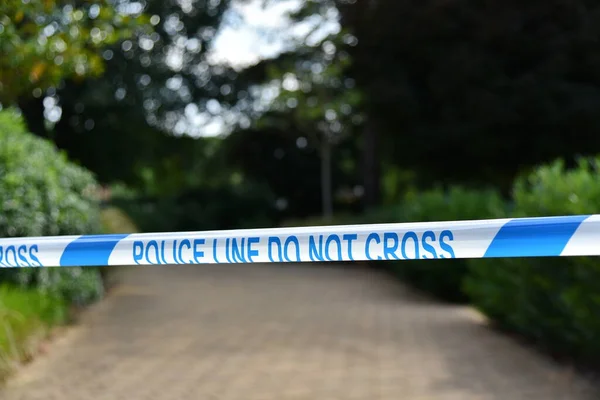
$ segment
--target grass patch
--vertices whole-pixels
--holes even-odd
[[[140,231],[138,227],[129,216],[119,207],[108,205],[101,210],[101,215],[100,215],[103,232],[107,234],[122,234],[139,233]],[[114,272],[115,267],[106,268],[102,266],[99,270],[106,290],[110,290],[116,283],[112,276],[111,272]]]
[[[15,365],[30,359],[40,341],[47,337],[52,327],[66,322],[68,318],[68,306],[62,298],[36,290],[19,288],[4,284],[0,289],[0,381],[4,380]]]
[[[101,221],[104,232],[109,234],[126,233],[138,233],[139,229],[130,217],[118,207],[111,206],[104,208],[101,212]]]

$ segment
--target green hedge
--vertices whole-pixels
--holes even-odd
[[[360,215],[336,215],[331,221],[324,221],[321,217],[298,221],[287,221],[283,226],[297,226],[378,223],[421,222],[462,220],[493,218],[499,218],[506,215],[505,204],[498,192],[492,189],[477,190],[456,186],[446,189],[440,187],[425,191],[412,191],[406,194],[401,204],[374,209]],[[390,270],[397,276],[422,290],[430,293],[442,299],[454,302],[467,302],[467,297],[462,290],[463,280],[468,271],[467,261],[463,259],[437,259],[424,262],[416,260],[392,261],[381,261],[372,263]]]
[[[224,186],[217,188],[202,188],[192,189],[184,193],[158,197],[138,196],[134,193],[116,193],[110,203],[125,212],[142,232],[166,232],[268,227],[273,225],[277,218],[277,211],[273,205],[275,201],[267,190],[255,187],[232,187]]]
[[[446,190],[439,188],[421,192],[411,192],[406,195],[396,221],[401,222],[422,222],[468,220],[475,219],[498,218],[505,215],[505,205],[499,194],[493,189],[478,190],[455,186]],[[465,259],[437,259],[424,262],[415,260],[391,262],[390,267],[401,279],[420,289],[428,292],[442,299],[454,302],[467,302],[467,297],[462,290],[463,281],[468,271],[468,265]]]
[[[465,260],[391,261],[377,262],[384,267],[389,267],[407,282],[437,296],[454,301],[469,301],[501,326],[528,338],[556,354],[598,364],[600,357],[600,259],[588,257],[537,257],[533,258],[505,258]],[[581,215],[598,213],[600,202],[600,159],[581,159],[575,167],[568,169],[561,160],[541,166],[514,181],[511,201],[504,201],[495,190],[477,190],[455,187],[445,190],[438,188],[429,191],[408,193],[399,205],[380,209],[357,216],[337,215],[330,224],[385,222],[418,222],[513,217]],[[318,218],[307,221],[310,226],[324,223]],[[299,224],[291,222],[287,226]]]
[[[517,332],[554,351],[579,358],[591,360],[600,358],[600,263],[597,259],[581,257],[557,258],[541,258],[470,260],[470,273],[465,284],[465,289],[475,306],[506,328]],[[589,214],[598,212],[600,201],[600,186],[598,173],[600,162],[596,160],[582,160],[576,168],[567,170],[561,161],[540,167],[531,173],[521,177],[515,182],[513,194],[514,205],[513,216],[518,217]]]
[[[96,182],[88,171],[68,161],[65,155],[57,151],[52,143],[32,135],[26,131],[23,121],[18,112],[10,109],[0,112],[0,237],[35,236],[98,233],[101,228],[98,202],[94,198]],[[98,271],[90,268],[40,269],[25,268],[21,269],[5,269],[0,272],[1,280],[58,292],[68,300],[74,302],[88,302],[98,297],[102,291],[102,285]]]

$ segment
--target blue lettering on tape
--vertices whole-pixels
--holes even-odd
[[[348,259],[352,261],[354,261],[353,255],[352,252],[352,241],[357,240],[358,236],[357,234],[344,234],[342,238],[347,242],[347,249]]]
[[[400,259],[396,253],[399,243],[398,234],[394,232],[384,232],[384,238],[383,243],[384,241],[383,251],[385,259],[389,260],[393,259],[400,260]],[[391,240],[391,245],[390,243]]]
[[[260,237],[242,237],[240,238],[227,238],[225,241],[225,256],[227,261],[231,263],[243,263],[254,262],[253,257],[259,256],[259,251],[251,246],[260,242]],[[214,248],[214,259],[217,264],[219,262],[216,257],[216,248]],[[279,246],[281,242],[273,241]]]
[[[133,259],[136,264],[164,265],[175,264],[201,264],[205,255],[204,247],[206,240],[202,238],[197,238],[192,241],[190,239],[172,240],[150,240],[146,243],[140,240],[134,241],[132,247],[132,255]],[[214,243],[216,246],[216,239]]]
[[[17,267],[41,267],[42,265],[37,256],[39,249],[37,244],[30,245],[28,246],[23,244],[21,245],[16,245],[0,246],[0,267],[12,268]]]
[[[247,250],[247,254],[249,262],[254,262],[253,257],[258,257],[260,252],[256,249],[252,249],[252,245],[255,244],[259,244],[260,242],[260,238],[258,237],[249,237],[247,243],[248,243]]]
[[[198,238],[193,240],[193,262],[191,260],[187,263],[191,264],[194,262],[196,263],[200,263],[204,257],[204,253],[205,254],[203,250],[202,251],[200,246],[206,245],[205,244],[205,239],[198,239]],[[179,252],[180,256],[180,260],[183,264],[184,262],[181,258],[182,250],[180,245],[180,250]],[[186,241],[189,249],[189,242],[186,238],[186,240],[182,241],[182,245]]]
[[[245,263],[246,261],[246,256],[244,251],[245,249],[245,238],[237,239],[236,241],[236,238],[232,238],[232,246],[231,250],[233,262],[238,263]]]
[[[292,235],[288,237],[285,241],[284,246],[284,255],[285,259],[289,262],[301,262],[300,251],[300,245],[297,237]],[[295,247],[296,252],[295,256],[295,260],[293,260],[290,256],[290,247]]]
[[[371,254],[371,242],[373,241],[377,244],[381,243],[381,241],[380,236],[376,233],[372,233],[368,235],[368,236],[365,243],[365,254],[367,259],[370,260],[382,260],[382,257],[378,254],[376,259]]]
[[[225,257],[228,263],[232,263],[232,261],[230,255],[230,238],[226,238],[225,241]]]
[[[434,232],[429,230],[425,232],[424,231],[422,238],[422,246],[424,251],[428,253],[423,255],[424,260],[425,259],[432,258],[434,259],[439,257],[438,256],[435,248],[432,244],[427,241],[429,239],[430,242],[434,242],[436,241],[436,237]]]
[[[342,250],[342,246],[341,241],[338,235],[332,233],[327,239],[325,243],[325,250],[328,261],[343,261]],[[331,247],[334,247],[337,251],[336,257],[332,257],[331,252]],[[331,246],[334,242],[335,246]]]
[[[311,261],[324,261],[323,250],[323,239],[324,241],[323,235],[319,235],[318,240],[318,248],[314,236],[310,234],[309,239],[309,257]]]
[[[150,264],[161,264],[161,259],[160,261],[158,242],[155,240],[151,240],[147,243],[145,251],[145,260]],[[152,261],[153,258],[156,261]]]
[[[213,247],[212,245],[213,252],[213,256],[214,262],[218,264],[221,263],[218,259],[217,257],[218,243],[218,239],[215,238],[213,241]]]
[[[441,232],[440,237],[440,245],[441,249],[447,252],[449,256],[444,255],[440,255],[440,258],[455,258],[455,254],[453,248],[450,244],[446,243],[446,240],[453,241],[454,239],[453,233],[449,230],[445,230]]]
[[[282,250],[281,241],[278,237],[272,236],[271,235],[268,239],[268,257],[271,262],[281,262],[283,261],[282,254]],[[276,247],[278,257],[277,261],[273,256],[273,247]]]
[[[419,246],[418,242],[419,242],[418,238],[415,232],[407,232],[402,239],[401,247],[401,251],[403,259],[419,259]],[[414,257],[411,257],[407,252],[408,248],[412,246],[411,253],[414,253]],[[412,243],[412,245],[408,243],[409,239]]]
[[[364,251],[367,260],[407,260],[437,258],[455,258],[455,254],[452,246],[449,242],[454,241],[454,236],[450,230],[443,230],[439,235],[439,241],[435,232],[429,230],[421,234],[413,231],[407,231],[400,235],[396,232],[383,232],[383,239],[380,234],[374,232],[369,234],[366,239]],[[439,250],[434,244],[439,243]]]

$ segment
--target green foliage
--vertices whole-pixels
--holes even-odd
[[[411,191],[405,195],[403,207],[407,222],[452,221],[491,218],[499,218],[505,214],[505,206],[503,200],[494,189],[471,189],[459,186],[453,186],[446,190],[439,187],[425,191]]]
[[[505,215],[505,207],[502,199],[497,192],[491,189],[483,190],[476,190],[455,186],[446,190],[439,188],[421,192],[412,191],[406,195],[401,208],[403,222],[451,221],[493,218],[499,218]],[[414,260],[392,262],[391,269],[404,280],[421,289],[449,301],[463,302],[468,300],[462,290],[462,283],[468,271],[467,261],[461,259],[438,259],[425,262]]]
[[[282,227],[300,227],[323,226],[347,225],[352,224],[360,224],[367,223],[366,218],[371,223],[375,223],[379,222],[384,223],[390,221],[386,220],[378,221],[373,215],[382,216],[387,213],[377,210],[380,212],[373,212],[365,215],[345,214],[336,214],[331,218],[327,220],[322,216],[297,219],[296,218],[286,219],[279,225]]]
[[[33,136],[26,132],[20,116],[13,110],[0,111],[0,195],[0,237],[41,236],[92,233],[99,233],[101,229],[98,202],[95,197],[96,185],[94,178],[89,172],[69,162],[64,154],[58,152],[50,142]],[[8,269],[1,271],[0,279],[59,293],[69,300],[80,303],[89,301],[101,295],[101,284],[98,273],[95,269],[26,269]]]
[[[486,260],[470,260],[471,270],[464,288],[477,307],[504,327],[517,332],[554,351],[583,359],[592,360],[600,356],[600,319],[600,264],[593,259],[584,257],[546,258],[502,258]],[[514,186],[514,216],[543,216],[589,214],[597,212],[597,205],[600,201],[600,187],[597,174],[599,159],[586,159],[579,162],[576,168],[566,169],[562,160],[539,167],[529,174],[519,177]]]
[[[277,198],[285,199],[286,203],[283,213],[289,217],[301,218],[322,213],[319,152],[310,147],[299,148],[297,139],[303,135],[291,119],[270,115],[271,122],[277,121],[277,126],[272,126],[235,132],[223,141],[221,149],[221,158],[229,161],[224,164],[229,167],[229,173],[234,172],[245,185],[256,185],[262,188],[266,188]],[[348,150],[342,143],[333,151],[332,180],[334,193],[340,193],[342,189],[352,187],[354,178],[340,163],[340,159],[348,159]],[[335,206],[338,211],[345,211],[352,206],[338,197],[335,202]],[[213,172],[220,173],[223,169]]]
[[[144,17],[137,13],[120,12],[110,1],[104,0],[94,2],[74,3],[55,0],[35,1],[5,0],[0,3],[0,82],[0,102],[7,103],[15,102],[21,95],[30,95],[35,88],[42,90],[57,85],[63,78],[74,77],[97,76],[103,72],[103,59],[99,49],[129,36],[146,22]]]
[[[538,167],[529,174],[518,177],[513,188],[513,196],[515,204],[514,216],[524,217],[562,215],[580,215],[598,212],[598,199],[600,199],[600,184],[598,184],[598,171],[600,171],[600,158],[580,158],[574,168],[567,168],[563,160],[557,160],[552,163]]]
[[[22,361],[29,357],[36,340],[44,337],[50,327],[65,322],[68,315],[67,305],[61,297],[44,293],[38,290],[17,288],[3,284],[0,288],[0,380],[4,379],[10,370],[11,363]]]
[[[375,156],[385,164],[416,171],[420,183],[439,181],[446,183],[491,184],[508,191],[521,168],[534,166],[563,156],[570,162],[578,154],[595,154],[600,151],[600,115],[597,111],[600,105],[600,60],[594,51],[600,35],[600,3],[581,1],[562,2],[557,13],[548,2],[441,2],[428,0],[415,2],[379,2],[332,0],[339,6],[341,26],[356,36],[355,45],[347,48],[353,63],[347,73],[363,93],[363,108],[369,120],[376,122],[382,143]]]
[[[210,62],[209,52],[230,0],[210,1],[195,1],[185,5],[175,0],[145,0],[140,2],[117,2],[123,7],[143,6],[145,15],[150,15],[151,31],[136,30],[131,37],[108,46],[102,53],[110,55],[104,62],[104,74],[83,80],[68,80],[54,91],[62,110],[61,119],[50,129],[35,129],[34,133],[54,140],[58,147],[66,151],[72,160],[76,160],[95,173],[100,182],[108,184],[118,181],[144,189],[150,184],[156,191],[171,192],[174,186],[191,185],[187,181],[219,175],[221,171],[208,167],[199,173],[212,150],[210,142],[221,142],[217,139],[192,140],[187,134],[199,137],[212,122],[229,127],[235,124],[236,118],[224,118],[224,113],[243,99],[244,104],[232,111],[232,116],[242,117],[239,112],[250,108],[249,78],[245,79],[233,69],[225,65]],[[19,105],[24,111],[28,123],[32,125],[43,118],[43,98]]]
[[[57,235],[99,232],[99,211],[95,195],[96,186],[93,176],[87,171],[69,162],[64,154],[57,152],[52,143],[28,134],[18,113],[12,110],[0,111],[0,194],[0,237]]]
[[[102,210],[101,215],[102,224],[103,228],[103,232],[108,233],[138,233],[139,229],[128,215],[120,209],[116,207],[107,207]]]
[[[306,44],[295,52],[293,58],[284,56],[268,61],[271,82],[279,85],[279,94],[270,108],[284,115],[298,127],[298,131],[290,130],[283,133],[297,136],[299,131],[308,140],[308,144],[319,149],[319,144],[325,141],[335,145],[340,143],[350,133],[353,122],[360,118],[357,111],[361,101],[361,92],[352,85],[351,81],[344,79],[345,73],[351,62],[340,33],[329,35],[317,43]],[[269,118],[262,118],[261,124],[269,124]],[[310,40],[305,37],[305,43]]]
[[[195,231],[202,230],[266,227],[273,225],[277,219],[277,211],[274,206],[274,200],[268,191],[260,187],[233,187],[224,186],[215,188],[200,188],[169,196],[134,196],[130,194],[124,197],[113,197],[112,204],[124,211],[132,220],[141,232]]]
[[[38,269],[30,268],[4,270],[0,271],[0,280],[4,281],[23,288],[35,288],[40,291],[52,296],[57,296],[62,298],[69,303],[79,306],[87,305],[101,298],[104,289],[99,270],[95,268],[68,267],[70,268],[42,268]]]
[[[285,226],[311,226],[349,224],[448,221],[494,218],[500,218],[506,215],[504,202],[498,193],[492,189],[482,190],[468,189],[457,185],[446,190],[440,187],[425,191],[412,191],[408,193],[400,204],[373,209],[359,215],[347,214],[337,214],[332,221],[325,223],[322,218],[313,218],[301,220],[289,220],[284,223]],[[465,259],[438,259],[425,262],[421,260],[386,261],[376,262],[383,268],[388,268],[403,280],[442,299],[455,302],[465,302],[467,298],[462,289],[463,281],[468,271],[468,265]]]

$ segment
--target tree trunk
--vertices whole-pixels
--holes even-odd
[[[379,134],[375,125],[370,118],[366,123],[364,128],[363,137],[364,177],[364,205],[368,208],[374,207],[379,205],[381,194],[381,185],[380,180],[381,178],[380,163],[378,155]]]
[[[22,113],[28,129],[31,133],[44,138],[48,138],[48,132],[46,128],[45,122],[43,98],[23,98],[18,101],[18,106]]]
[[[326,221],[331,221],[333,214],[333,201],[332,190],[331,167],[331,144],[328,140],[324,138],[321,144],[321,182],[322,204],[322,213]]]

